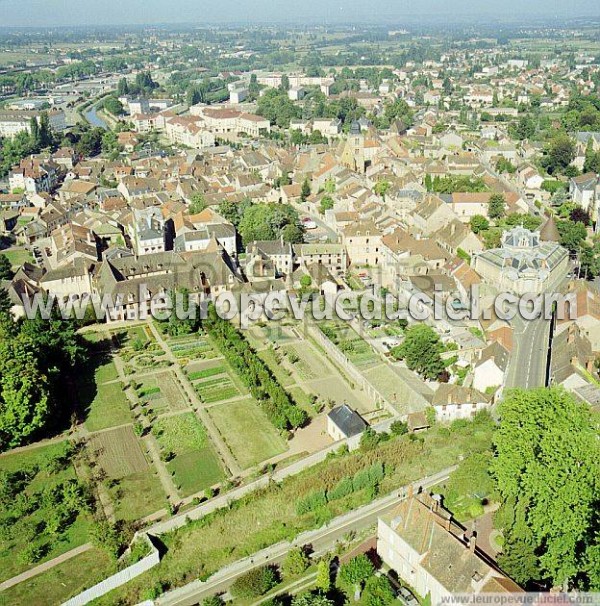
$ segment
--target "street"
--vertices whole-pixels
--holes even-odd
[[[551,321],[543,319],[526,321],[522,320],[514,324],[514,345],[509,365],[506,388],[523,388],[528,389],[545,386],[546,376],[546,368],[548,356],[549,334]]]

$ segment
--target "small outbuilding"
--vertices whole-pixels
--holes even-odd
[[[362,433],[367,428],[368,423],[356,412],[345,403],[332,409],[327,416],[327,431],[334,441],[343,440]]]

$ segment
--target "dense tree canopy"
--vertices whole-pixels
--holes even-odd
[[[26,319],[16,323],[8,315],[8,311],[2,306],[0,323],[0,451],[26,442],[42,432],[52,424],[64,419],[71,412],[64,402],[65,377],[78,364],[83,362],[84,349],[77,335],[75,322],[54,317],[50,320],[36,319]]]
[[[247,206],[244,210],[243,216],[239,222],[238,228],[245,244],[255,240],[274,240],[282,236],[285,241],[295,243],[302,242],[303,230],[299,220],[298,213],[290,206],[283,204],[255,204]]]
[[[408,368],[417,372],[427,379],[436,379],[444,370],[444,363],[440,354],[443,350],[443,345],[438,335],[432,328],[425,324],[420,323],[414,325],[407,329],[405,339],[403,343],[391,351],[392,355],[398,359],[403,359],[406,363]]]
[[[502,505],[497,520],[504,533],[506,543],[499,563],[519,583],[549,580],[553,586],[596,590],[600,589],[597,565],[600,524],[597,514],[600,500],[600,445],[597,427],[592,420],[589,409],[560,388],[510,391],[499,407],[500,423],[494,435],[495,456],[491,465],[491,471],[502,499]]]

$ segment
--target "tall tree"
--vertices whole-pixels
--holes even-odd
[[[444,370],[445,366],[440,354],[443,349],[443,345],[438,335],[432,328],[425,324],[415,324],[407,329],[405,339],[402,344],[391,350],[391,353],[396,359],[404,359],[409,369],[413,370],[428,379],[436,379]]]
[[[597,427],[592,420],[589,408],[562,389],[512,390],[499,406],[500,424],[494,434],[495,457],[490,467],[502,500],[500,515],[505,536],[505,553],[501,561],[508,573],[521,580],[539,571],[535,576],[550,580],[556,587],[585,589],[591,587],[590,562],[597,561],[597,538],[600,527],[597,509],[600,498],[600,444]]]
[[[506,202],[503,194],[499,193],[493,193],[490,197],[488,209],[488,213],[489,217],[493,219],[497,219],[502,218],[505,214],[506,206]]]

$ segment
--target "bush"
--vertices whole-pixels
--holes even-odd
[[[235,598],[254,598],[263,595],[275,586],[278,582],[277,576],[275,570],[271,567],[261,567],[252,570],[239,577],[230,587],[230,593]]]
[[[317,491],[307,495],[304,497],[299,499],[296,509],[298,515],[302,515],[306,513],[314,511],[327,505],[327,500],[325,491]]]
[[[397,436],[404,435],[408,432],[408,427],[407,423],[399,420],[393,422],[390,426],[390,430],[392,434]]]
[[[29,544],[19,555],[20,561],[25,564],[32,564],[37,562],[44,557],[46,550],[43,546]]]
[[[308,568],[310,561],[305,549],[299,547],[297,548],[292,548],[288,553],[282,565],[282,570],[284,577],[293,577],[301,574]]]
[[[353,482],[352,478],[346,477],[341,480],[332,490],[327,493],[327,497],[329,501],[339,499],[344,497],[350,494],[354,491]]]

